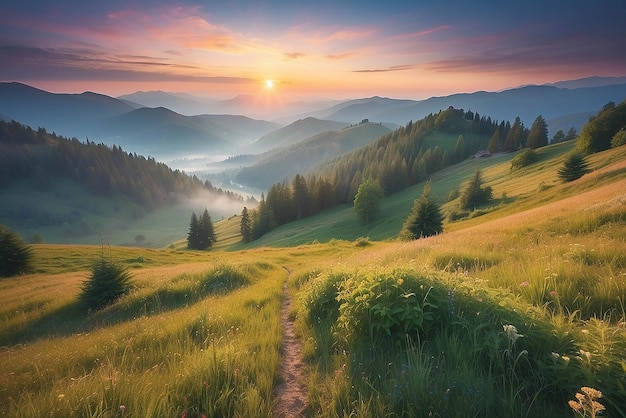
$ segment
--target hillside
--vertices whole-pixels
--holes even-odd
[[[299,173],[304,173],[317,164],[336,157],[360,147],[370,144],[374,140],[391,131],[381,124],[365,123],[356,126],[346,127],[340,130],[328,131],[318,134],[279,151],[251,166],[242,168],[236,176],[236,182],[242,184],[263,189],[267,189],[274,183],[291,178]]]
[[[339,122],[331,120],[324,120],[308,117],[291,123],[288,125],[260,137],[250,145],[249,150],[255,152],[262,152],[290,145],[296,144],[306,139],[327,131],[334,131],[344,128],[347,124],[343,122]]]
[[[595,154],[589,158],[593,172],[572,184],[562,184],[556,173],[566,154],[574,148],[574,143],[570,141],[545,147],[538,151],[539,161],[532,166],[518,171],[512,171],[510,161],[517,153],[512,153],[484,159],[470,159],[437,172],[430,177],[433,197],[440,203],[445,216],[456,209],[456,201],[447,201],[450,190],[456,187],[462,187],[471,177],[477,167],[482,171],[485,185],[493,187],[494,201],[470,218],[457,222],[445,221],[444,231],[461,231],[470,226],[496,220],[504,225],[508,222],[516,224],[515,217],[524,217],[521,213],[553,203],[563,208],[567,207],[567,199],[577,202],[575,207],[581,211],[580,203],[592,197],[579,197],[581,193],[607,184],[606,194],[601,194],[586,202],[586,206],[602,205],[602,198],[617,203],[626,199],[622,191],[626,189],[626,147],[621,147]],[[352,204],[341,205],[303,220],[283,225],[268,233],[258,240],[246,245],[235,245],[234,249],[294,246],[315,242],[327,242],[335,239],[353,241],[360,237],[368,237],[373,240],[396,239],[415,199],[420,196],[424,183],[422,182],[385,198],[381,204],[382,216],[368,225],[363,225],[355,213]],[[549,213],[552,209],[547,205],[543,215],[531,215],[546,218],[565,216],[561,210]]]
[[[213,415],[271,417],[280,373],[293,344],[299,342],[306,403],[313,416],[327,417],[351,415],[374,417],[433,412],[442,416],[487,416],[501,418],[529,416],[572,417],[569,401],[590,387],[609,417],[625,415],[623,353],[626,348],[623,305],[626,298],[626,210],[626,147],[614,148],[588,157],[594,171],[571,183],[555,181],[556,170],[574,144],[570,142],[541,148],[539,162],[519,171],[510,171],[510,153],[491,159],[466,161],[433,175],[433,190],[440,200],[454,183],[463,182],[479,164],[499,200],[476,216],[446,225],[442,235],[401,243],[393,238],[422,184],[384,199],[384,217],[367,228],[351,222],[354,210],[348,206],[276,229],[252,244],[236,243],[238,216],[216,223],[216,234],[226,239],[210,251],[191,251],[175,246],[160,250],[111,246],[33,245],[35,273],[0,280],[0,343],[8,355],[0,356],[0,412],[9,416],[37,417],[42,409],[59,418],[96,409],[110,415],[165,416]],[[104,254],[132,272],[133,290],[105,309],[87,314],[79,296],[91,262]],[[298,331],[296,342],[283,338],[291,320]],[[285,299],[292,303],[287,320],[280,320]]]
[[[72,140],[47,133],[42,127],[37,132],[15,122],[0,122],[0,194],[3,204],[0,208],[0,222],[22,233],[30,240],[35,234],[50,242],[83,242],[94,243],[102,240],[102,234],[115,234],[112,242],[161,246],[184,231],[192,210],[199,211],[208,206],[214,215],[229,216],[240,211],[244,203],[243,197],[214,187],[209,183],[187,175],[153,159],[128,153],[118,147]],[[153,228],[163,231],[158,233],[153,232],[146,243],[146,229]],[[166,214],[179,214],[168,220]]]

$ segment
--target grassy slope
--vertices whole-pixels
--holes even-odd
[[[4,346],[0,362],[0,412],[22,416],[39,416],[43,410],[51,416],[114,416],[121,403],[136,416],[178,416],[186,410],[191,416],[210,411],[211,404],[224,415],[270,414],[269,400],[278,365],[277,323],[281,287],[286,275],[283,266],[288,267],[295,281],[311,272],[354,271],[366,272],[410,268],[422,271],[438,271],[453,284],[459,268],[465,273],[464,285],[507,290],[516,308],[524,311],[552,304],[549,292],[556,288],[570,307],[584,313],[581,320],[610,306],[626,290],[626,248],[624,222],[610,223],[604,213],[623,213],[626,200],[626,147],[591,156],[590,162],[595,171],[568,185],[556,182],[556,170],[572,144],[561,144],[541,150],[542,161],[519,172],[509,172],[511,154],[484,160],[469,160],[433,176],[433,194],[442,202],[454,184],[463,184],[478,164],[497,198],[507,197],[480,216],[446,225],[444,235],[408,243],[372,242],[364,247],[349,241],[364,235],[376,240],[396,237],[414,198],[421,193],[421,184],[384,200],[384,217],[368,226],[360,225],[351,207],[345,206],[300,222],[282,226],[254,244],[238,243],[238,216],[214,223],[219,241],[211,252],[186,251],[184,239],[163,250],[123,247],[35,245],[35,274],[0,280],[0,346]],[[85,317],[76,301],[91,262],[103,252],[131,268],[137,288],[130,296],[103,312]],[[593,322],[572,323],[563,318],[559,330],[570,333],[598,364],[619,364],[615,342],[624,335],[623,329]],[[251,284],[229,295],[214,296],[198,293],[198,286],[209,272],[229,265],[253,277]],[[328,402],[336,388],[331,364],[328,379],[312,364],[314,372],[310,388],[314,410]],[[242,402],[235,406],[203,381],[230,388]],[[579,288],[592,293],[592,299],[575,297]],[[531,283],[526,289],[518,286],[524,279]],[[579,386],[593,381],[577,381]]]

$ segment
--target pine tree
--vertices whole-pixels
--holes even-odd
[[[500,140],[500,127],[498,126],[493,134],[490,139],[487,148],[489,152],[493,154],[493,153],[497,152],[499,146]]]
[[[251,221],[247,207],[244,207],[241,214],[240,229],[241,234],[243,242],[247,243],[252,241],[252,225]]]
[[[18,234],[8,229],[4,225],[0,224],[0,277],[8,277],[28,272],[31,268],[32,262],[32,248],[26,244]]]
[[[293,203],[295,207],[296,215],[297,220],[301,219],[306,216],[310,213],[311,205],[309,191],[304,177],[297,173],[292,182],[292,195]]]
[[[429,181],[424,187],[422,195],[420,199],[415,199],[413,207],[409,215],[405,221],[403,227],[400,237],[405,240],[413,240],[438,234],[443,231],[443,217],[441,213],[439,205],[430,197],[431,186]]]
[[[197,216],[194,211],[191,217],[188,236],[187,242],[188,242],[187,248],[191,249],[199,249],[199,224]]]
[[[463,191],[460,197],[460,205],[461,209],[465,209],[473,211],[476,207],[489,201],[492,197],[492,191],[491,187],[482,188],[482,175],[478,168],[477,168],[473,177]]]
[[[590,171],[584,157],[581,153],[577,152],[573,152],[567,156],[562,166],[557,173],[559,177],[563,182],[567,182],[575,180],[581,177],[585,174]]]
[[[526,147],[533,149],[541,147],[548,145],[548,129],[547,124],[544,118],[540,114],[535,120],[532,125],[526,142]]]
[[[198,232],[199,238],[198,249],[203,250],[211,247],[216,240],[214,229],[210,216],[206,207],[203,214],[199,220],[199,227]]]

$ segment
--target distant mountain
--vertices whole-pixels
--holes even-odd
[[[216,115],[217,114],[205,115],[207,114],[195,116],[195,118],[205,119],[214,123],[216,123],[236,133],[240,136],[239,143],[244,144],[248,144],[257,140],[267,134],[282,128],[282,125],[269,121],[253,119],[245,116],[237,115],[222,114]]]
[[[265,135],[261,137],[250,146],[250,152],[260,152],[285,146],[295,144],[320,133],[330,131],[341,129],[347,126],[347,123],[330,120],[322,120],[308,116],[307,118],[298,120],[286,126]]]
[[[391,108],[396,109],[400,109],[404,107],[409,107],[419,102],[412,100],[404,100],[387,98],[375,96],[370,98],[365,98],[346,101],[335,105],[323,111],[316,112],[315,115],[323,118],[350,122],[351,123],[356,123],[364,119],[369,119],[373,121],[382,121],[375,118],[375,115],[386,112]],[[409,120],[398,123],[398,121],[385,120],[385,122],[393,122],[403,125]]]
[[[565,88],[569,89],[591,87],[597,87],[611,85],[622,84],[626,84],[626,76],[620,77],[604,77],[595,76],[574,80],[562,81],[546,85],[555,87],[560,88]]]
[[[237,183],[259,188],[266,189],[272,185],[285,179],[290,179],[298,173],[303,174],[318,163],[341,155],[369,144],[378,138],[392,131],[382,124],[368,123],[363,123],[358,125],[344,128],[339,130],[323,132],[296,144],[289,146],[252,166],[242,169],[236,176]]]
[[[172,93],[161,91],[140,91],[133,93],[116,97],[121,100],[128,101],[142,105],[144,107],[164,107],[174,111],[180,114],[189,116],[202,114],[210,112],[211,106],[214,101],[206,99],[198,98],[182,93]]]
[[[626,82],[625,84],[607,85],[569,89],[550,86],[529,86],[498,92],[481,92],[457,94],[443,97],[434,97],[421,101],[399,100],[376,97],[348,101],[314,114],[319,117],[355,123],[365,118],[374,121],[392,122],[403,125],[412,120],[418,120],[432,113],[437,113],[451,106],[484,114],[501,121],[504,120],[513,121],[517,115],[529,127],[537,116],[541,115],[547,120],[580,113],[595,112],[609,101],[621,102],[626,96]],[[554,130],[549,125],[549,129],[552,135]],[[573,126],[579,130],[583,125]]]
[[[71,94],[54,94],[19,83],[0,83],[0,114],[36,129],[42,127],[67,137],[76,137],[82,140],[86,139],[111,145],[118,145],[129,151],[154,156],[161,156],[165,154],[230,153],[238,152],[239,148],[280,127],[278,124],[236,115],[209,115],[185,116],[163,107],[152,108],[146,107],[137,108],[137,104],[103,95],[93,93]]]
[[[118,116],[102,120],[97,126],[100,134],[99,138],[106,143],[117,143],[128,149],[138,149],[150,155],[155,156],[177,154],[181,151],[214,150],[232,149],[234,145],[226,137],[236,138],[235,134],[219,125],[210,121],[181,115],[163,107],[153,108],[144,107]]]
[[[37,129],[39,127],[44,127],[48,130],[70,137],[84,137],[90,134],[90,129],[94,122],[119,115],[134,110],[133,106],[111,97],[90,92],[79,94],[54,94],[19,83],[0,83],[0,112],[10,118]]]

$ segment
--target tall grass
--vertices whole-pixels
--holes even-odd
[[[94,316],[82,320],[83,332],[68,332],[66,336],[44,335],[25,345],[9,345],[4,350],[0,365],[2,370],[0,411],[9,416],[66,416],[112,417],[121,415],[120,405],[124,407],[124,416],[187,416],[271,416],[272,392],[278,368],[281,330],[279,317],[284,273],[278,268],[266,262],[240,265],[219,265],[190,279],[180,278],[174,281],[176,289],[153,298],[161,290],[142,289]],[[151,307],[139,308],[138,300],[151,300]],[[183,289],[187,293],[186,304],[181,303]]]

